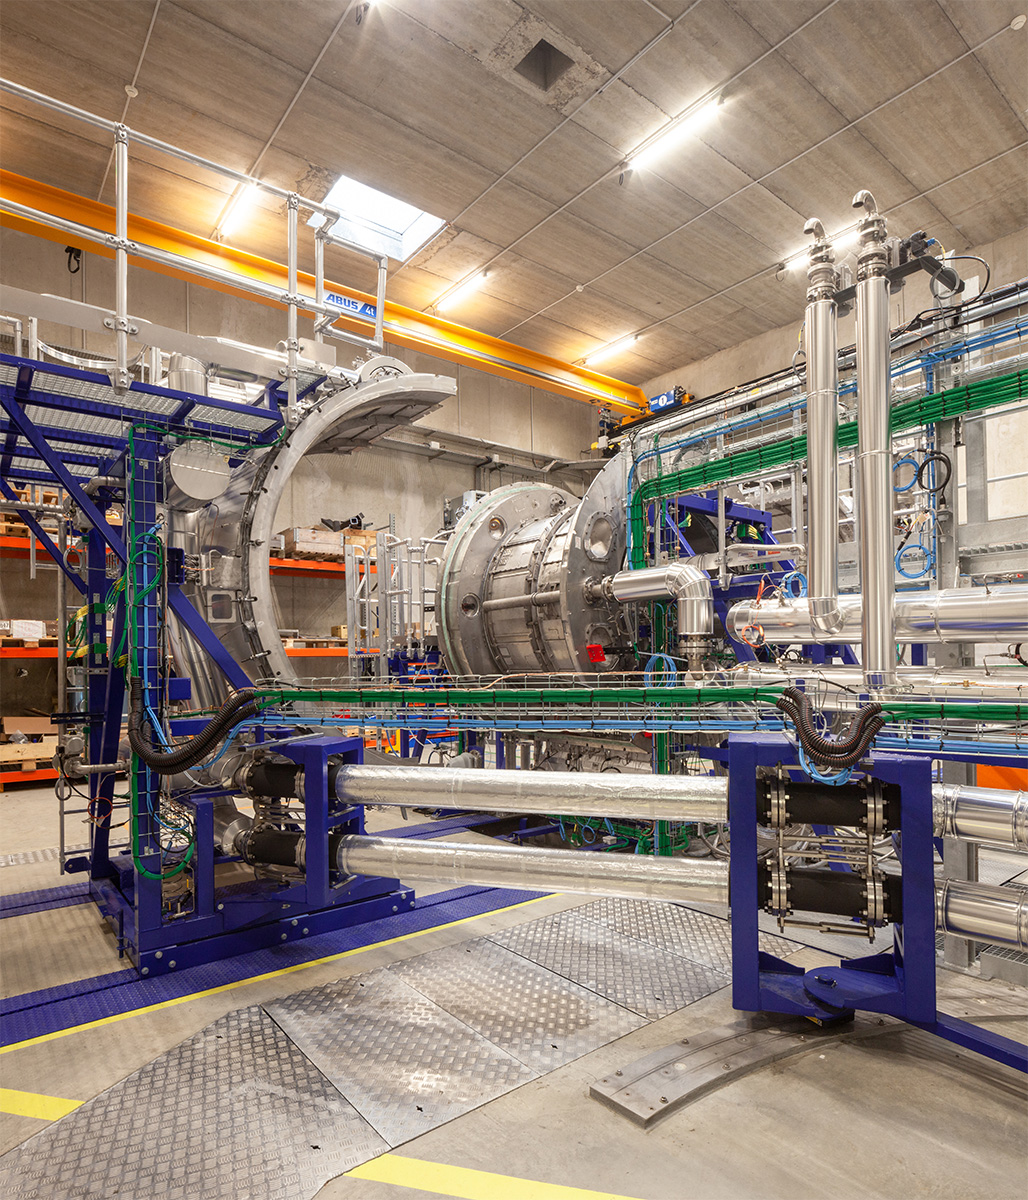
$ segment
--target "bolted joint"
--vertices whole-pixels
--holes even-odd
[[[130,129],[125,123],[118,123],[115,127],[115,142],[123,144],[127,144],[129,140]]]
[[[292,210],[298,210],[299,206],[299,197],[297,193],[289,193],[287,200],[287,207]]]

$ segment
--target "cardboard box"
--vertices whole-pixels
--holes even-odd
[[[46,636],[46,621],[23,619],[11,619],[10,636],[30,640],[37,640],[42,637]]]
[[[331,637],[346,640],[347,636],[347,629],[346,625],[333,625],[330,630]]]
[[[49,717],[33,716],[4,716],[0,721],[4,735],[8,736],[19,731],[29,737],[43,736],[41,737],[57,736],[58,730]]]

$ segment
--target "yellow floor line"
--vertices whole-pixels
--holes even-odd
[[[633,1200],[623,1195],[539,1181],[521,1179],[489,1172],[414,1159],[390,1153],[386,1153],[348,1172],[347,1177],[397,1185],[460,1200]]]
[[[307,962],[298,964],[150,1005],[29,1039],[0,1048],[0,1054],[5,1054],[145,1014],[150,1013],[257,983],[281,977],[367,952],[378,948],[403,942],[440,930],[452,928],[496,913],[507,912],[539,902],[550,897],[540,896],[529,900],[409,933]]]
[[[0,1088],[0,1112],[11,1115],[35,1118],[48,1121],[54,1121],[77,1109],[84,1102],[4,1088]]]

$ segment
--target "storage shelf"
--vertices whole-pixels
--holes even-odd
[[[51,768],[33,770],[31,771],[0,771],[0,792],[2,792],[5,785],[15,783],[42,782],[58,779],[58,772]]]
[[[0,647],[0,659],[45,658],[57,658],[58,647],[44,647],[40,648],[28,647]]]
[[[271,574],[285,576],[315,574],[341,576],[345,575],[345,566],[343,562],[272,557],[269,561]],[[28,560],[29,555],[29,538],[3,534],[0,538],[0,557]],[[49,558],[48,552],[43,544],[37,538],[36,545],[37,556]],[[371,566],[372,573],[377,573],[377,567]]]

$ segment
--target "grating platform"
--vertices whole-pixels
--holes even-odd
[[[162,1200],[309,1200],[328,1179],[603,1046],[728,984],[728,923],[681,907],[622,901],[601,901],[268,1002],[231,1013],[0,1158],[0,1194],[13,1200],[89,1200],[117,1195]],[[780,953],[797,949],[782,939],[771,939]]]

